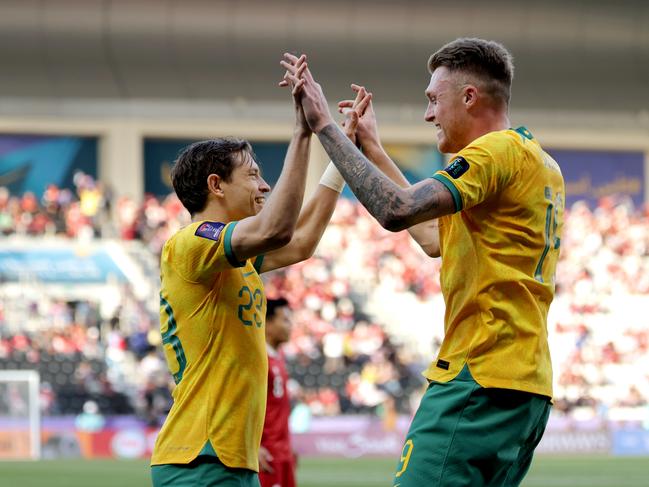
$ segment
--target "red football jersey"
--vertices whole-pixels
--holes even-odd
[[[292,451],[289,432],[289,418],[291,410],[287,387],[288,375],[283,354],[268,347],[268,387],[266,412],[263,433],[261,443],[271,454],[276,461],[284,461],[292,459]]]

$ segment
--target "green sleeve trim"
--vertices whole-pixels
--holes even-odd
[[[257,272],[260,273],[264,258],[264,254],[257,256],[255,260],[253,265]]]
[[[432,178],[442,183],[450,192],[453,198],[455,206],[455,212],[461,211],[463,209],[463,205],[461,196],[459,192],[453,183],[449,180],[443,176],[439,174],[434,174]]]
[[[235,221],[227,225],[224,236],[224,244],[225,254],[228,261],[232,267],[242,267],[245,265],[245,261],[241,262],[237,260],[236,256],[234,254],[231,243],[231,239],[232,233],[235,227],[238,222]]]

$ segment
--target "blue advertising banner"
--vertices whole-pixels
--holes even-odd
[[[592,206],[596,206],[600,198],[615,195],[628,196],[637,205],[641,205],[645,199],[644,168],[644,156],[643,152],[599,151],[549,149],[548,151],[560,164],[566,185],[566,199],[568,207],[577,201],[585,201]],[[180,151],[195,140],[165,139],[146,139],[144,145],[145,173],[145,192],[159,196],[167,195],[173,191],[169,176],[171,167]],[[432,144],[386,144],[385,149],[412,183],[430,177],[445,165],[445,158]],[[273,186],[279,176],[288,145],[288,142],[252,142],[266,180]],[[343,192],[344,196],[354,198],[347,186]]]
[[[164,196],[173,192],[170,176],[170,170],[179,153],[187,146],[197,141],[196,140],[164,139],[145,139],[144,144],[145,192],[158,196]],[[288,142],[250,142],[257,157],[257,161],[260,165],[264,178],[272,187],[279,178],[288,146]]]
[[[643,205],[645,198],[645,180],[644,153],[638,152],[592,151],[570,150],[556,150],[550,149],[546,151],[560,164],[566,187],[566,202],[568,208],[577,201],[585,201],[592,207],[596,206],[601,198],[609,196],[618,196],[631,198],[636,206]]]
[[[613,433],[613,454],[618,455],[628,455],[632,456],[649,455],[649,430],[638,428],[633,429],[624,429],[618,430]]]
[[[123,281],[127,279],[106,250],[96,250],[81,254],[70,248],[60,248],[62,249],[0,250],[0,281],[18,281],[24,279],[35,279],[41,282],[52,283],[104,283],[112,279]]]
[[[75,172],[80,171],[90,175],[96,179],[97,173],[98,149],[97,138],[89,137],[0,134],[0,186],[7,186],[12,194],[21,194],[25,192],[32,192],[40,197],[49,184],[55,184],[62,188],[74,189],[73,178]]]

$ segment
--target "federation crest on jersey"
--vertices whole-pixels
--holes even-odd
[[[456,156],[444,170],[446,172],[455,180],[468,171],[469,167],[469,163],[461,156]]]
[[[205,222],[198,226],[195,235],[201,237],[215,241],[219,242],[220,235],[222,231],[225,226],[225,224],[218,222]]]

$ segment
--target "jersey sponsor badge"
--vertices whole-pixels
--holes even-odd
[[[463,157],[459,156],[454,158],[451,162],[444,170],[446,172],[454,179],[458,178],[466,172],[467,172],[469,168],[469,163]]]
[[[201,237],[215,241],[219,242],[220,235],[222,231],[225,226],[225,224],[218,222],[204,222],[196,229],[195,235]]]
[[[439,359],[436,364],[437,367],[442,369],[445,370],[449,370],[450,363],[447,361]]]

